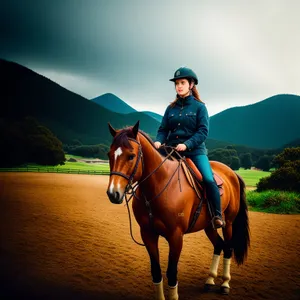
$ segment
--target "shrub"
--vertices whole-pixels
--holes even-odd
[[[68,161],[71,162],[77,162],[77,160],[76,159],[71,157],[71,159],[70,157]]]
[[[293,149],[286,149],[275,158],[276,163],[281,166],[277,170],[273,171],[269,177],[265,177],[260,180],[257,185],[257,191],[262,191],[271,189],[273,190],[292,191],[300,193],[300,157],[297,155],[300,154],[300,148],[295,148]]]
[[[283,213],[287,214],[296,213],[300,213],[300,197],[299,193],[278,191],[272,190],[262,192],[252,191],[247,192],[247,200],[249,204],[252,209],[275,213]]]

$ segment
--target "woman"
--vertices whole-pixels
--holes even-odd
[[[208,135],[209,127],[209,119],[207,110],[205,105],[200,99],[198,91],[196,87],[198,80],[197,76],[194,71],[186,67],[181,67],[175,72],[174,77],[169,80],[174,82],[177,95],[176,99],[168,106],[165,112],[154,143],[157,150],[164,143],[170,146],[174,146],[177,151],[181,152],[182,155],[191,159],[202,174],[207,193],[207,197],[212,203],[215,210],[215,216],[213,219],[214,229],[224,227],[225,223],[222,219],[220,196],[218,187],[213,177],[213,173],[207,155],[207,150],[205,145],[205,141]]]

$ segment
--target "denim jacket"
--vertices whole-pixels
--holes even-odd
[[[196,100],[192,95],[186,96],[188,97],[178,99],[173,107],[168,106],[165,112],[155,140],[170,146],[176,146],[177,144],[184,143],[187,147],[186,151],[181,152],[181,155],[188,156],[190,155],[207,154],[207,149],[205,143],[209,130],[209,116],[205,104]]]

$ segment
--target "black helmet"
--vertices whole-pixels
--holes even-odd
[[[192,78],[194,81],[196,86],[198,84],[198,80],[197,76],[193,70],[189,68],[185,67],[180,67],[179,69],[175,71],[174,76],[175,77],[169,80],[174,82],[178,79],[183,78]]]

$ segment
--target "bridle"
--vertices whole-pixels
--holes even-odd
[[[142,172],[143,174],[144,166],[144,165],[142,157],[142,147],[140,143],[136,140],[128,137],[128,140],[130,140],[138,144],[138,153],[137,158],[133,171],[130,176],[127,175],[121,172],[115,171],[111,171],[109,176],[116,175],[120,176],[128,180],[128,182],[125,188],[125,194],[126,194],[129,188],[133,186],[131,184],[134,177],[135,176],[138,169],[139,162],[142,161]]]
[[[160,168],[167,159],[175,152],[181,157],[175,149],[174,147],[169,146],[165,146],[165,151],[167,147],[172,149],[167,155],[163,161],[150,173],[142,180],[139,183],[138,181],[132,186],[132,181],[137,172],[140,161],[142,162],[142,175],[144,171],[144,164],[142,151],[142,147],[139,141],[135,139],[128,137],[128,140],[132,141],[138,144],[138,155],[133,171],[129,176],[121,172],[115,171],[110,171],[110,176],[117,175],[122,177],[128,180],[127,184],[125,188],[124,195],[129,216],[130,229],[130,233],[132,238],[134,242],[141,246],[145,246],[144,244],[137,242],[133,236],[132,231],[132,224],[130,210],[128,204],[134,195],[138,200],[141,200],[135,193],[137,187],[143,183]],[[149,214],[150,221],[151,223],[153,219],[153,215],[151,209],[150,202],[159,197],[162,193],[167,188],[177,171],[179,172],[180,167],[183,159],[180,159],[177,167],[172,175],[169,179],[165,187],[151,200],[147,200],[145,196],[143,195],[144,200]],[[178,174],[179,185],[180,184],[179,173]],[[128,200],[127,195],[131,195]],[[181,191],[181,184],[180,189]]]
[[[131,196],[129,200],[128,199],[128,203],[134,195],[137,199],[139,199],[137,195],[135,193],[135,188],[143,183],[160,168],[167,159],[175,152],[177,153],[177,154],[181,159],[179,160],[179,164],[175,171],[171,177],[167,184],[161,192],[152,199],[152,201],[158,197],[166,188],[169,184],[171,180],[180,166],[182,161],[182,158],[178,152],[176,151],[174,147],[169,146],[165,146],[165,150],[167,148],[171,148],[171,150],[166,156],[162,162],[150,173],[141,181],[136,183],[135,185],[132,185],[132,181],[137,172],[140,161],[142,162],[142,175],[144,171],[144,164],[142,151],[142,147],[139,141],[135,139],[128,137],[128,140],[132,141],[138,144],[138,155],[133,171],[130,176],[127,175],[121,172],[115,171],[111,171],[109,176],[116,175],[120,176],[128,180],[127,184],[125,188],[124,195],[131,194]]]

